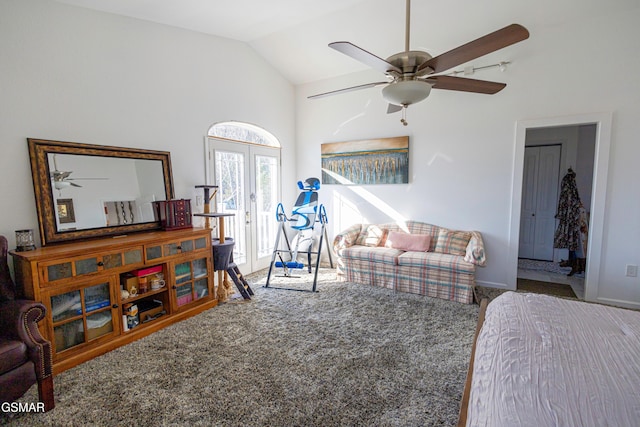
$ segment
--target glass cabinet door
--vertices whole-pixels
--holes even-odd
[[[63,351],[100,337],[112,334],[115,330],[114,325],[112,301],[109,282],[103,282],[51,296],[50,300],[56,353]]]
[[[208,262],[207,258],[203,258],[181,263],[175,265],[175,283],[174,287],[175,293],[175,299],[178,307],[185,305],[193,301],[209,296],[209,275]]]
[[[194,295],[195,299],[203,298],[209,295],[209,284],[207,264],[207,259],[205,258],[203,259],[198,259],[193,261],[194,275]]]

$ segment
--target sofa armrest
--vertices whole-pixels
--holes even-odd
[[[480,267],[486,266],[486,257],[484,245],[481,233],[477,231],[471,231],[472,236],[467,246],[465,255],[464,260]]]
[[[340,250],[347,248],[354,245],[360,233],[362,228],[362,224],[355,224],[344,230],[335,236],[333,243],[334,252],[338,255]]]
[[[38,322],[45,317],[46,310],[44,305],[38,302],[27,300],[11,300],[0,303],[0,324],[2,328],[2,335],[10,339],[20,340],[25,343],[28,349],[30,358],[36,366],[36,374],[38,379],[46,378],[52,374],[52,355],[50,342],[43,338],[38,328]]]

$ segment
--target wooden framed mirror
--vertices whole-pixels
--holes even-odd
[[[38,219],[42,245],[108,236],[122,235],[133,232],[153,230],[160,228],[152,202],[174,198],[170,156],[169,152],[46,140],[29,138],[28,143]]]

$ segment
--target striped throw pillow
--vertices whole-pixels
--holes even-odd
[[[361,231],[356,240],[355,244],[360,245],[374,247],[379,245],[381,240],[385,237],[385,231],[376,225],[363,225]]]
[[[436,246],[434,252],[441,253],[464,256],[466,253],[466,248],[471,238],[471,233],[464,231],[455,231],[444,229],[439,230]]]

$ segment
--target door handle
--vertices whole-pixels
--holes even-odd
[[[251,215],[249,211],[246,211],[245,214],[245,224],[250,224],[251,220]]]

